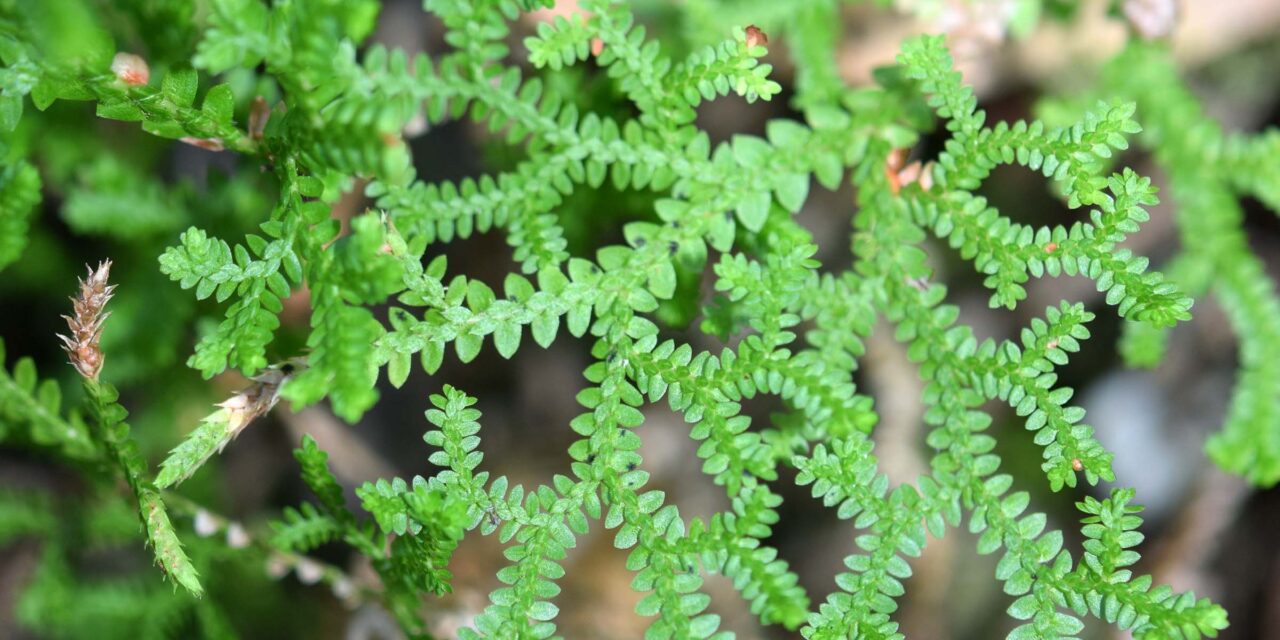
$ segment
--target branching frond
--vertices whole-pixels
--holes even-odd
[[[1208,453],[1220,466],[1266,487],[1280,481],[1280,377],[1280,294],[1249,245],[1243,227],[1243,213],[1236,197],[1253,194],[1275,208],[1275,196],[1264,186],[1267,176],[1275,174],[1276,160],[1258,155],[1275,144],[1275,130],[1248,139],[1224,134],[1222,126],[1207,117],[1201,105],[1179,77],[1167,53],[1156,46],[1134,44],[1108,65],[1100,88],[1135,101],[1146,128],[1139,141],[1151,149],[1164,171],[1168,172],[1183,249],[1174,259],[1170,275],[1196,293],[1207,290],[1219,299],[1240,342],[1241,368],[1222,431],[1208,442]],[[1157,359],[1160,336],[1131,330],[1126,351],[1148,366]],[[1239,164],[1247,159],[1253,160],[1248,168]],[[1138,342],[1157,344],[1145,347]]]
[[[381,5],[373,0],[211,0],[193,17],[170,6],[119,8],[184,16],[171,35],[139,33],[153,59],[119,50],[82,0],[57,0],[80,11],[44,26],[41,2],[11,0],[0,15],[0,128],[7,165],[0,172],[0,268],[21,260],[42,188],[58,196],[68,228],[126,245],[166,241],[158,269],[217,315],[200,324],[188,365],[208,379],[234,369],[254,383],[224,402],[170,451],[153,480],[103,368],[106,271],[87,279],[65,342],[86,391],[91,428],[26,358],[0,373],[0,437],[51,451],[127,488],[161,568],[193,595],[218,591],[216,565],[201,560],[201,547],[253,547],[307,584],[323,580],[344,600],[376,597],[410,638],[428,635],[422,600],[454,589],[450,558],[469,531],[496,537],[506,560],[486,606],[459,638],[555,638],[569,554],[594,529],[625,551],[649,638],[729,638],[703,580],[724,575],[760,623],[796,630],[805,638],[902,638],[895,614],[925,545],[965,522],[981,554],[993,554],[1017,640],[1075,638],[1091,617],[1146,638],[1212,636],[1227,624],[1221,607],[1132,575],[1141,538],[1131,490],[1085,500],[1079,564],[998,456],[990,400],[1006,404],[1037,447],[1047,487],[1056,493],[1114,480],[1114,453],[1100,444],[1060,371],[1085,345],[1096,313],[1115,312],[1130,329],[1123,353],[1147,366],[1156,363],[1167,328],[1190,318],[1193,296],[1217,295],[1241,340],[1241,370],[1225,428],[1208,446],[1218,464],[1265,486],[1280,479],[1280,300],[1246,238],[1238,195],[1280,204],[1280,135],[1226,134],[1200,107],[1158,45],[1129,45],[1101,80],[1102,92],[1054,118],[991,123],[940,36],[911,37],[869,86],[846,87],[839,58],[841,3],[691,0],[678,6],[678,34],[639,19],[628,2],[588,0],[533,26],[518,48],[511,23],[549,0],[426,0],[444,26],[444,52],[414,55],[367,41]],[[486,467],[477,399],[447,384],[429,402],[425,475],[343,486],[316,441],[305,435],[293,455],[315,500],[291,507],[253,536],[171,491],[285,397],[293,410],[327,400],[336,415],[355,424],[379,401],[379,376],[396,386],[476,359],[490,346],[504,359],[569,338],[591,345],[565,473],[522,486]],[[169,189],[145,178],[151,166],[97,150],[51,160],[34,144],[24,120],[25,100],[44,111],[56,100],[92,101],[99,117],[141,123],[141,132],[243,156],[234,182],[259,169],[278,194],[273,202],[184,181]],[[870,438],[880,416],[854,377],[876,322],[887,322],[923,381],[928,471],[892,487]],[[147,589],[105,587],[92,596],[75,584],[62,539],[51,540],[19,617],[55,635],[115,608],[134,607],[162,631],[231,628],[209,601],[146,600]],[[929,266],[933,240],[946,242],[981,275],[993,308],[1015,309],[1035,277],[1083,276],[1100,293],[1101,311],[1069,299],[1052,305],[1013,336],[979,340]],[[789,564],[770,543],[784,511],[778,481],[790,477],[859,531],[832,593],[815,607]],[[725,511],[686,520],[668,492],[653,486],[641,453],[648,407],[663,402],[687,425],[701,472],[726,493]],[[1158,202],[1152,180],[1116,163],[1132,143],[1151,148],[1169,178],[1183,249],[1162,274],[1126,245]],[[413,153],[440,153],[433,139],[407,144],[418,131],[467,118],[487,143],[512,149],[494,173],[434,182]],[[1079,222],[1019,224],[976,192],[999,165],[1018,165],[1044,176]],[[800,119],[769,119],[760,135],[735,134],[713,143],[704,103],[734,94],[749,105],[781,94],[772,64],[788,52]],[[796,220],[817,186],[854,189],[852,264],[824,274],[816,235]],[[490,282],[451,270],[440,245],[494,231],[505,237],[520,271]],[[42,498],[0,494],[0,538],[58,530]],[[305,554],[332,543],[350,546],[377,577],[367,585]],[[767,421],[743,409],[761,395],[775,396],[783,408]],[[905,160],[932,129],[943,129],[934,157]],[[199,534],[188,557],[175,527],[188,517]],[[678,335],[701,313],[699,328],[722,346]],[[48,612],[71,608],[80,614],[62,626]],[[349,210],[362,191],[376,211]],[[1025,32],[1026,14],[1006,26]],[[185,517],[170,521],[165,500]]]

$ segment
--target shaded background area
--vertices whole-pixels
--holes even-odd
[[[107,378],[122,387],[137,435],[153,463],[244,380],[230,373],[206,382],[182,364],[205,324],[221,316],[222,306],[194,300],[158,272],[155,257],[192,223],[224,238],[239,238],[265,216],[274,200],[272,180],[244,159],[151,139],[131,124],[93,120],[91,106],[61,102],[27,127],[40,127],[37,159],[48,189],[24,259],[0,276],[0,329],[10,357],[33,356],[42,375],[61,379],[70,404],[75,386],[54,336],[83,263],[113,257],[120,286],[104,341]],[[1203,441],[1221,424],[1238,360],[1226,318],[1211,298],[1197,301],[1193,321],[1174,329],[1165,363],[1155,371],[1128,371],[1115,352],[1120,323],[1086,279],[1066,277],[1029,282],[1029,297],[1016,311],[991,310],[979,274],[944,243],[927,246],[950,297],[979,337],[1007,338],[1058,300],[1082,301],[1099,315],[1090,327],[1094,336],[1060,373],[1063,384],[1076,388],[1101,441],[1115,454],[1116,486],[1134,486],[1147,509],[1140,572],[1211,598],[1229,610],[1232,625],[1221,638],[1280,638],[1280,491],[1256,491],[1214,469],[1201,452]],[[311,500],[290,453],[305,432],[315,436],[348,490],[374,478],[434,473],[423,438],[428,397],[447,382],[479,398],[485,469],[529,486],[569,471],[568,445],[591,343],[563,335],[545,351],[529,343],[508,362],[488,347],[468,366],[449,356],[436,376],[415,371],[400,390],[381,384],[382,401],[355,426],[344,425],[321,406],[290,414],[284,405],[251,427],[182,491],[261,534],[283,507]],[[966,47],[960,63],[992,120],[1028,119],[1039,96],[1086,85],[1091,67],[1120,48],[1124,26],[1104,18],[1105,3],[1093,2],[1070,23],[1046,25],[1019,42],[987,36],[980,16],[952,12],[921,20],[883,7],[848,6],[837,60],[849,83],[867,83],[871,68],[891,62],[903,36],[946,25]],[[1280,122],[1280,3],[1236,0],[1187,4],[1173,42],[1194,88],[1228,130],[1255,131]],[[296,573],[276,577],[258,561],[217,554],[214,597],[229,602],[230,621],[244,638],[390,637],[391,621],[373,605],[354,606]],[[976,555],[975,538],[962,527],[930,542],[895,616],[909,639],[1002,638],[1014,624],[1003,612],[1012,600],[993,577],[996,557]],[[624,553],[598,525],[566,559],[557,625],[566,638],[640,638],[649,621],[637,615]],[[861,391],[874,396],[881,421],[874,433],[882,466],[894,483],[911,481],[928,466],[917,372],[887,324],[879,325],[855,376]],[[770,544],[791,564],[816,605],[828,594],[857,533],[783,472],[773,487],[785,498]],[[645,408],[643,466],[687,519],[727,510],[725,495],[704,476],[683,420],[660,404]],[[411,141],[419,176],[432,182],[493,173],[522,159],[483,126],[460,120],[430,128]],[[1050,493],[1039,467],[1042,456],[1010,409],[991,404],[1002,467],[1066,535],[1068,549],[1079,549],[1077,500],[1093,488]],[[504,558],[497,540],[473,535],[462,542],[452,561],[455,593],[426,604],[436,634],[447,639],[484,607]],[[619,192],[581,189],[561,206],[570,252],[578,256],[621,240],[621,223],[652,218],[652,194]],[[787,107],[794,75],[785,39],[771,34],[770,62],[785,92],[767,104],[724,98],[702,106],[698,122],[717,142],[739,133],[762,133],[767,119],[798,116]],[[1015,222],[1069,224],[1084,213],[1068,210],[1041,176],[1021,167],[1000,167],[979,191]],[[19,446],[0,449],[0,491],[42,489],[52,496],[56,513],[69,514],[95,497],[73,472]],[[144,569],[140,582],[159,582],[142,550],[130,548],[128,512],[95,516],[78,534],[90,551],[77,569],[93,579]],[[799,219],[815,235],[824,271],[848,268],[853,193],[815,188]],[[506,273],[520,270],[499,231],[429,248],[427,258],[447,254],[451,273],[466,273],[497,289]],[[15,620],[46,542],[24,538],[0,549],[0,637],[28,637]],[[443,52],[442,27],[413,1],[387,2],[374,40],[410,51]],[[591,61],[548,76],[548,90],[574,91],[577,103],[627,116],[609,79]],[[779,628],[762,631],[728,581],[711,575],[705,586],[726,627],[745,639],[800,637]],[[1250,200],[1244,203],[1251,242],[1274,278],[1280,279],[1280,216]],[[1130,245],[1158,265],[1177,245],[1172,203],[1165,199]],[[301,352],[308,321],[307,300],[303,293],[288,300],[272,353],[281,358]],[[688,46],[671,4],[644,1],[636,9],[665,47],[678,52]],[[130,231],[92,229],[75,212],[111,206]],[[697,330],[699,315],[667,334],[718,351],[722,342]],[[315,554],[360,576],[371,572],[339,544]],[[356,184],[333,207],[343,220],[369,206]],[[744,403],[756,426],[785,408],[772,397]],[[523,63],[521,41],[546,14],[523,17],[510,36],[514,58]],[[1140,149],[1120,161],[1161,184],[1164,177]],[[271,90],[246,73],[229,79],[241,97]],[[915,152],[929,158],[943,142],[935,133]],[[1117,637],[1102,625],[1090,623],[1085,638]],[[165,188],[138,187],[158,172]],[[88,160],[102,149],[107,160]]]

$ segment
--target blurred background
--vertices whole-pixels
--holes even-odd
[[[60,380],[69,405],[78,390],[55,336],[84,263],[112,257],[118,290],[103,341],[106,379],[120,386],[137,436],[153,464],[221,400],[247,383],[230,372],[207,382],[183,364],[199,334],[225,310],[182,291],[158,271],[156,256],[192,224],[231,241],[254,229],[274,204],[274,181],[250,160],[148,137],[134,124],[95,119],[88,103],[63,102],[25,121],[17,137],[40,168],[47,189],[24,257],[0,275],[0,326],[9,362],[30,355],[43,376]],[[934,242],[927,247],[952,301],[979,337],[1008,337],[1059,300],[1082,301],[1097,312],[1091,339],[1061,372],[1063,384],[1076,388],[1101,441],[1115,454],[1116,486],[1133,486],[1146,509],[1140,573],[1214,599],[1231,613],[1226,639],[1280,638],[1280,492],[1255,490],[1213,468],[1202,453],[1203,441],[1220,426],[1237,364],[1235,340],[1213,299],[1197,300],[1193,320],[1174,329],[1164,364],[1153,372],[1128,370],[1115,353],[1120,323],[1086,279],[1032,280],[1027,301],[1014,311],[990,310],[979,275],[948,246]],[[466,367],[449,358],[434,377],[415,372],[399,390],[382,383],[382,401],[356,425],[344,425],[322,406],[291,414],[284,405],[246,430],[218,460],[183,486],[182,492],[260,536],[284,507],[311,500],[290,452],[305,433],[316,437],[348,491],[373,478],[434,473],[423,438],[428,397],[447,382],[480,399],[484,469],[528,486],[569,471],[568,446],[590,344],[564,334],[546,351],[528,345],[507,362],[488,347]],[[197,626],[138,544],[136,518],[123,501],[104,499],[73,470],[11,439],[0,451],[0,493],[38,493],[61,523],[54,537],[0,537],[0,637],[142,637],[136,606],[152,617],[171,616],[162,633],[191,638]],[[1070,20],[1046,23],[1015,39],[1009,31],[1014,2],[899,1],[890,6],[847,5],[837,57],[848,83],[869,84],[872,68],[891,63],[904,36],[945,29],[991,121],[1029,118],[1037,99],[1086,86],[1092,70],[1123,46],[1125,25],[1106,16],[1107,2],[1085,2]],[[176,518],[195,554],[205,559],[213,599],[228,623],[245,638],[396,638],[390,617],[356,595],[316,584],[308,573],[198,536],[198,510]],[[1171,39],[1190,84],[1229,131],[1255,131],[1280,124],[1280,3],[1272,0],[1184,2]],[[1002,611],[1012,602],[994,578],[995,557],[976,555],[975,538],[962,528],[929,543],[895,615],[909,639],[1002,638],[1014,624]],[[598,525],[568,557],[557,625],[566,638],[641,638],[649,621],[637,615],[624,553]],[[918,373],[887,325],[880,325],[855,376],[882,416],[874,434],[882,466],[894,482],[910,482],[927,467]],[[772,539],[817,606],[831,591],[843,557],[854,551],[855,530],[796,486],[785,470],[774,488],[786,498]],[[686,425],[662,404],[645,409],[643,465],[687,519],[728,509],[723,492],[702,475]],[[420,178],[435,182],[494,173],[523,158],[474,122],[456,121],[413,132],[412,147]],[[1107,487],[1050,492],[1039,466],[1042,456],[1010,409],[990,404],[1004,468],[1078,551],[1078,498]],[[485,605],[504,560],[497,540],[472,534],[453,555],[454,593],[426,604],[436,636],[449,639]],[[652,218],[653,194],[618,192],[608,187],[578,190],[562,207],[572,254],[621,241],[622,222]],[[770,32],[770,62],[785,92],[767,104],[725,97],[701,107],[698,123],[718,142],[735,133],[762,133],[767,119],[800,117],[789,108],[794,72],[784,36]],[[1066,208],[1041,176],[1020,167],[1000,167],[980,192],[1015,221],[1067,225],[1083,214]],[[799,220],[813,233],[825,271],[846,270],[854,194],[814,187]],[[391,0],[385,5],[373,40],[409,51],[445,52],[441,24],[410,0]],[[518,266],[499,231],[427,249],[448,255],[451,273],[465,273],[495,287]],[[578,100],[623,118],[630,113],[606,76],[590,61],[548,76],[548,90],[579,91]],[[635,11],[669,52],[687,51],[709,27],[680,19],[680,4],[648,0]],[[799,638],[781,628],[762,631],[727,581],[711,575],[712,608],[741,639]],[[1249,238],[1274,279],[1280,279],[1280,216],[1245,200]],[[120,49],[180,58],[195,45],[198,33],[122,29],[115,34]],[[1167,199],[1129,244],[1159,265],[1178,245]],[[309,311],[304,293],[288,300],[272,353],[279,359],[302,352]],[[103,1],[97,7],[109,24],[160,24],[164,16]],[[373,573],[342,545],[330,545],[315,554],[359,579]],[[753,21],[768,32],[767,10],[757,19],[749,1],[727,11],[718,40]],[[227,75],[241,101],[274,89],[251,71]],[[526,65],[519,42],[553,11],[523,16],[510,36],[514,62]],[[344,220],[370,207],[357,182],[332,208]],[[1120,160],[1161,185],[1161,172],[1139,148]],[[699,333],[696,319],[674,333],[701,348],[720,349],[719,339]],[[772,398],[745,403],[756,425],[784,408]],[[1122,638],[1101,624],[1088,623],[1085,638]],[[940,147],[936,133],[922,148]],[[66,612],[49,616],[51,602]]]

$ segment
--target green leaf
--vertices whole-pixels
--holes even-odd
[[[738,218],[749,231],[758,232],[762,227],[767,217],[772,199],[768,191],[756,191],[747,195],[738,202],[736,212]]]
[[[675,293],[677,281],[675,267],[669,262],[663,262],[654,269],[651,273],[648,282],[648,287],[655,297],[662,299],[670,299]]]
[[[500,355],[504,358],[510,358],[515,354],[520,344],[522,331],[520,325],[512,322],[505,322],[497,326],[494,335],[494,343]]]
[[[198,88],[198,73],[191,69],[175,69],[166,74],[161,83],[161,91],[166,98],[181,107],[188,107],[193,104]]]
[[[396,388],[401,388],[406,380],[411,370],[411,366],[412,360],[410,354],[402,352],[393,352],[389,357],[387,374],[389,382]]]
[[[779,203],[790,212],[798,212],[806,200],[809,189],[809,175],[801,173],[795,173],[781,175],[776,178],[775,189]]]
[[[530,604],[527,615],[535,620],[551,620],[559,613],[559,609],[553,603],[546,601],[537,601]]]
[[[232,118],[234,106],[234,96],[229,85],[221,84],[210,88],[205,97],[201,110],[216,123],[223,124],[229,124]]]
[[[7,94],[0,94],[0,131],[11,131],[15,129],[22,115],[23,107],[23,99],[21,95],[11,95]]]

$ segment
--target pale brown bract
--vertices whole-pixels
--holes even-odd
[[[280,389],[284,382],[306,365],[304,360],[296,358],[284,363],[269,367],[257,375],[251,377],[252,385],[239,391],[228,399],[216,405],[225,410],[227,415],[227,431],[230,435],[219,448],[219,452],[236,435],[255,419],[265,414],[278,403]]]

